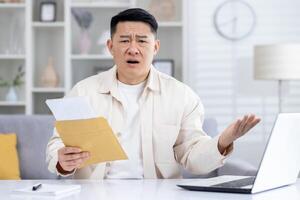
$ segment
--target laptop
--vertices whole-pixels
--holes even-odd
[[[263,157],[260,163],[258,171],[255,177],[247,176],[222,176],[205,179],[199,179],[177,185],[182,188],[190,190],[199,191],[227,192],[234,193],[256,193],[284,186],[296,183],[300,168],[300,113],[282,113],[278,115],[264,151]]]

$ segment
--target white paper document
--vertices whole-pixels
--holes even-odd
[[[85,119],[96,118],[97,116],[94,111],[87,96],[83,96],[79,97],[72,97],[56,99],[50,99],[46,100],[46,103],[50,109],[54,116],[57,121],[62,120],[70,120]]]
[[[32,190],[32,186],[24,187],[26,188],[17,189],[13,190],[12,193],[14,195],[31,195],[50,196],[71,195],[71,194],[80,192],[81,188],[81,186],[79,185],[72,185],[54,184],[42,184],[41,188],[35,191]]]

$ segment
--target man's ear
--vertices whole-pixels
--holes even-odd
[[[155,56],[158,52],[160,48],[160,41],[159,40],[155,40],[154,53]]]
[[[108,49],[109,49],[110,52],[112,56],[113,54],[113,43],[111,39],[108,39],[106,44]]]

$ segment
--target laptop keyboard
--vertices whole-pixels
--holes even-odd
[[[213,187],[217,187],[234,188],[238,188],[243,187],[249,185],[253,185],[255,180],[255,177],[247,177],[249,178],[245,178],[231,181],[227,182],[226,182],[219,184],[212,185]]]

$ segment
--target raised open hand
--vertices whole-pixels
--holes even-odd
[[[246,133],[252,128],[260,122],[260,118],[256,117],[256,116],[252,114],[250,115],[245,115],[242,119],[238,119],[228,126],[222,133],[219,139],[218,146],[220,152],[223,153],[225,149],[237,139],[242,136]]]

